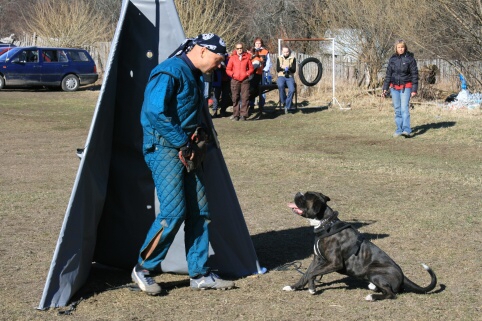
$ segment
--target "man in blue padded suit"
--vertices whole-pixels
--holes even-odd
[[[207,264],[209,252],[208,224],[210,220],[207,200],[205,193],[202,164],[210,129],[202,128],[203,98],[203,83],[202,73],[209,74],[223,62],[226,49],[225,43],[219,36],[212,34],[202,34],[192,39],[186,39],[172,55],[153,69],[146,87],[141,114],[141,123],[143,127],[143,151],[145,160],[152,173],[160,204],[160,212],[153,223],[141,248],[138,263],[134,268],[131,275],[132,279],[146,294],[155,295],[161,293],[161,288],[150,275],[150,271],[159,271],[161,264],[181,225],[185,222],[185,243],[188,269],[190,278],[190,286],[194,289],[229,289],[234,287],[234,283],[223,279],[211,272]]]

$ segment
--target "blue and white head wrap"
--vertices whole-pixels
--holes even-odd
[[[210,51],[216,54],[220,55],[224,57],[226,50],[226,45],[223,39],[217,35],[212,33],[207,33],[205,34],[201,34],[194,38],[186,38],[183,42],[169,57],[177,56],[190,51],[194,46],[194,45],[198,45],[206,48]]]

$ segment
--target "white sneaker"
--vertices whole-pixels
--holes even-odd
[[[235,286],[234,282],[221,279],[220,277],[213,273],[193,279],[192,277],[190,280],[190,284],[191,288],[195,290],[218,289],[222,289],[224,290],[233,288]]]
[[[143,291],[150,295],[157,295],[161,292],[161,288],[150,275],[149,271],[143,268],[138,264],[134,268],[131,274],[132,279],[139,287]]]

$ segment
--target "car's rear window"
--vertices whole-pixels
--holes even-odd
[[[63,50],[49,49],[45,49],[43,50],[42,51],[42,56],[44,63],[63,62],[67,62],[68,60],[66,55],[64,51]]]
[[[43,50],[42,53],[42,57],[44,62],[58,62],[57,50]]]
[[[67,54],[69,58],[71,61],[80,62],[88,62],[89,60],[89,59],[87,55],[84,51],[76,51],[70,50],[72,51],[67,51]]]

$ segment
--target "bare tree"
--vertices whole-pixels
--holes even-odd
[[[400,30],[402,35],[423,50],[427,56],[441,58],[452,64],[459,72],[463,74],[472,88],[481,90],[482,86],[482,80],[471,66],[472,61],[480,61],[482,54],[482,2],[478,0],[461,0],[457,1],[441,0],[408,0],[404,11],[414,18]]]
[[[360,79],[359,86],[364,85],[368,88],[375,88],[380,85],[378,79],[378,75],[387,59],[393,52],[393,30],[390,25],[391,19],[387,19],[386,12],[381,14],[382,10],[386,11],[390,6],[391,1],[387,0],[368,0],[364,1],[354,0],[329,0],[327,2],[333,34],[337,36],[337,41],[341,47],[363,64],[363,71],[364,77]]]
[[[27,32],[34,33],[42,39],[44,45],[52,45],[66,47],[74,47],[86,45],[94,43],[98,41],[106,41],[112,39],[113,30],[113,26],[96,11],[94,9],[91,2],[87,2],[83,0],[60,1],[54,0],[37,1],[33,6],[29,7],[23,16]]]
[[[230,6],[230,1],[216,0],[200,0],[196,1],[184,0],[174,0],[186,36],[190,37],[194,37],[201,33],[215,33],[224,39],[228,46],[233,45],[238,40],[239,36],[243,29],[239,27],[239,21],[234,10]]]
[[[95,11],[96,11],[110,24],[116,25],[119,18],[122,1],[120,0],[85,0],[92,5]]]
[[[326,30],[326,8],[324,0],[269,0],[261,1],[241,0],[238,5],[244,21],[248,22],[244,37],[244,41],[252,41],[256,36],[263,37],[271,48],[275,47],[279,38],[322,38]],[[300,42],[291,44],[295,50],[307,53],[313,52],[319,50],[319,44],[315,44],[306,42]]]
[[[21,32],[21,24],[18,23],[19,12],[21,12],[21,8],[27,7],[30,2],[27,0],[0,0],[0,38],[3,37],[8,36],[13,33],[17,34]]]

